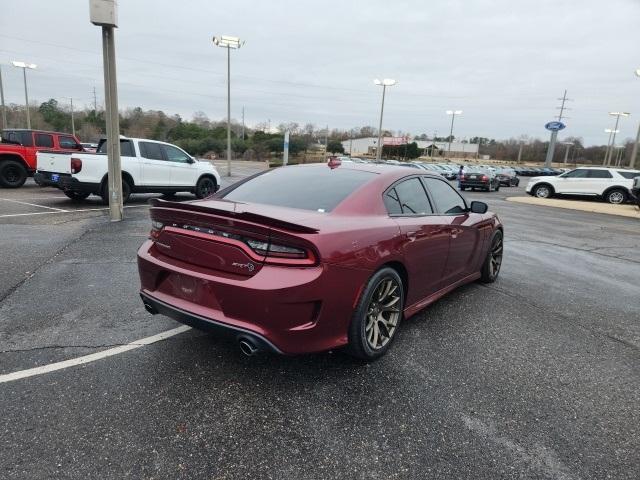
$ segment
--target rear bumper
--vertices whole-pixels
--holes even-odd
[[[141,296],[149,301],[158,311],[184,323],[207,330],[228,330],[236,336],[247,335],[261,344],[266,341],[266,349],[286,354],[302,354],[329,350],[347,344],[348,330],[357,296],[370,275],[371,271],[325,264],[309,267],[286,267],[274,265],[264,265],[252,276],[230,275],[165,256],[152,241],[148,240],[138,250],[138,266],[141,284]]]
[[[61,189],[62,190],[72,191],[82,193],[93,193],[98,194],[101,186],[98,184],[82,182],[68,174],[58,174],[54,172],[38,171],[34,175],[34,179],[40,186],[49,186]],[[57,181],[52,180],[52,176],[54,174],[59,176]]]
[[[473,188],[488,188],[492,184],[488,181],[486,182],[478,181],[471,181],[465,180],[460,182],[460,187]]]
[[[153,314],[162,314],[182,323],[204,331],[211,331],[236,340],[245,339],[251,339],[252,343],[261,351],[266,351],[281,354],[283,353],[268,340],[262,336],[254,332],[197,315],[180,309],[156,299],[144,293],[139,293],[147,311]]]

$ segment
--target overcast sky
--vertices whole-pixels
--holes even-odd
[[[640,117],[640,79],[632,73],[640,66],[640,0],[521,0],[311,1],[120,0],[116,42],[120,108],[157,109],[189,119],[198,110],[215,120],[226,116],[226,52],[211,43],[212,34],[238,35],[247,42],[241,50],[232,52],[232,117],[240,119],[243,105],[248,125],[270,120],[273,125],[283,122],[312,123],[337,128],[370,125],[377,127],[381,90],[371,82],[376,77],[396,78],[399,83],[388,91],[383,128],[406,132],[448,135],[449,125],[446,109],[462,109],[464,114],[456,120],[455,135],[460,138],[475,136],[505,138],[525,135],[548,138],[543,126],[557,114],[558,99],[566,88],[570,99],[567,126],[560,136],[582,136],[587,144],[606,144],[607,136],[603,130],[613,123],[607,112],[615,109],[633,113],[621,122],[621,138],[634,136]],[[24,0],[3,2],[0,18],[0,59],[7,103],[24,104],[21,70],[10,66],[11,59],[36,63],[39,69],[28,72],[30,99],[41,101],[54,97],[64,104],[70,96],[79,105],[92,104],[94,86],[101,104],[103,96],[100,28],[89,23],[88,0]]]

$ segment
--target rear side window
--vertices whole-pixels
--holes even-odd
[[[585,169],[577,169],[569,172],[563,175],[564,178],[587,178],[589,173],[589,170]]]
[[[35,136],[35,144],[37,147],[52,148],[54,147],[53,139],[52,135],[46,134],[36,133]]]
[[[369,181],[376,177],[377,173],[341,168],[293,167],[277,168],[255,177],[241,184],[222,197],[230,201],[253,203],[324,212],[329,212],[354,191]]]
[[[132,141],[131,140],[121,139],[120,144],[121,156],[135,157],[135,153]],[[103,153],[103,154],[107,153],[107,141],[101,141],[97,150],[97,153]]]
[[[59,144],[60,148],[65,149],[72,149],[79,150],[81,146],[77,143],[73,137],[64,136],[60,136],[59,139]]]
[[[617,171],[617,173],[627,179],[632,179],[636,177],[640,176],[640,171]]]
[[[456,192],[450,184],[438,179],[429,177],[422,178],[423,179],[436,204],[438,213],[450,215],[453,214],[460,214],[466,212],[466,205],[463,198]]]
[[[3,141],[21,145],[24,146],[33,146],[33,136],[31,131],[20,131],[6,130],[2,132],[2,137]]]
[[[602,170],[596,169],[598,170],[589,170],[589,178],[594,178],[603,179],[612,178],[612,175],[610,171],[606,170]]]
[[[148,159],[161,160],[165,160],[162,152],[162,148],[161,144],[149,142],[139,142],[141,152],[141,156]]]
[[[402,214],[402,210],[401,206],[396,190],[393,188],[388,190],[385,194],[383,198],[384,203],[387,210],[390,215],[395,215]]]
[[[412,215],[424,215],[433,213],[429,200],[422,184],[419,178],[415,177],[404,181],[396,185],[395,189],[403,214]]]

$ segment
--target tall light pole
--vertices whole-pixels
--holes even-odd
[[[565,152],[563,164],[564,162],[565,166],[568,162],[568,160],[569,152],[572,146],[574,145],[573,142],[562,142],[565,147],[566,147]]]
[[[640,124],[639,124],[636,138],[631,155],[629,166],[630,169],[634,169],[638,151],[638,145],[640,141]],[[640,77],[640,69],[636,69],[635,74],[637,75],[636,76]]]
[[[382,133],[382,125],[384,108],[384,104],[386,92],[386,87],[395,85],[397,82],[393,79],[382,79],[384,80],[375,79],[373,84],[383,87],[383,91],[379,124],[378,141],[376,151],[376,161],[380,161],[382,153],[383,146]]]
[[[603,161],[603,166],[607,165],[606,164],[607,159],[611,143],[611,139],[614,132],[614,130],[612,129],[605,129],[604,131],[605,133],[609,133],[609,136],[604,158]],[[615,133],[619,132],[617,129]]]
[[[3,87],[1,65],[0,68],[0,103],[2,124],[2,128],[6,128],[8,127],[6,117],[6,109],[5,104]]]
[[[242,47],[245,42],[240,40],[238,37],[228,36],[214,36],[212,40],[214,44],[222,48],[227,48],[227,176],[231,176],[231,125],[230,110],[231,112],[230,97],[231,82],[230,73],[230,49],[238,49]]]
[[[25,95],[26,112],[27,124],[27,128],[31,129],[30,115],[29,106],[28,93],[27,84],[26,69],[37,69],[37,64],[31,64],[20,61],[12,61],[13,66],[24,69],[23,70],[24,87]]]
[[[464,113],[460,110],[447,110],[446,113],[447,115],[451,115],[452,119],[451,118],[451,123],[449,139],[448,146],[448,155],[450,158],[451,154],[451,146],[453,135],[453,130],[455,117]]]
[[[609,116],[615,116],[616,120],[615,125],[613,130],[613,134],[611,142],[605,161],[605,165],[609,165],[611,162],[611,158],[613,154],[613,150],[615,147],[615,141],[616,135],[618,131],[618,125],[621,116],[627,117],[631,114],[628,112],[609,112]]]

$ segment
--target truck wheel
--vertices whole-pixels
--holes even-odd
[[[131,193],[131,187],[128,181],[124,177],[122,180],[122,198],[123,204],[127,203],[130,197]],[[109,179],[105,179],[100,196],[101,196],[103,205],[108,205],[109,203],[108,180]]]
[[[28,173],[24,166],[20,162],[13,160],[6,160],[0,164],[0,185],[6,188],[16,188],[20,187],[25,183]]]
[[[64,193],[67,197],[74,201],[80,201],[86,199],[90,194],[91,193],[82,192],[78,192],[67,190],[65,190]]]

